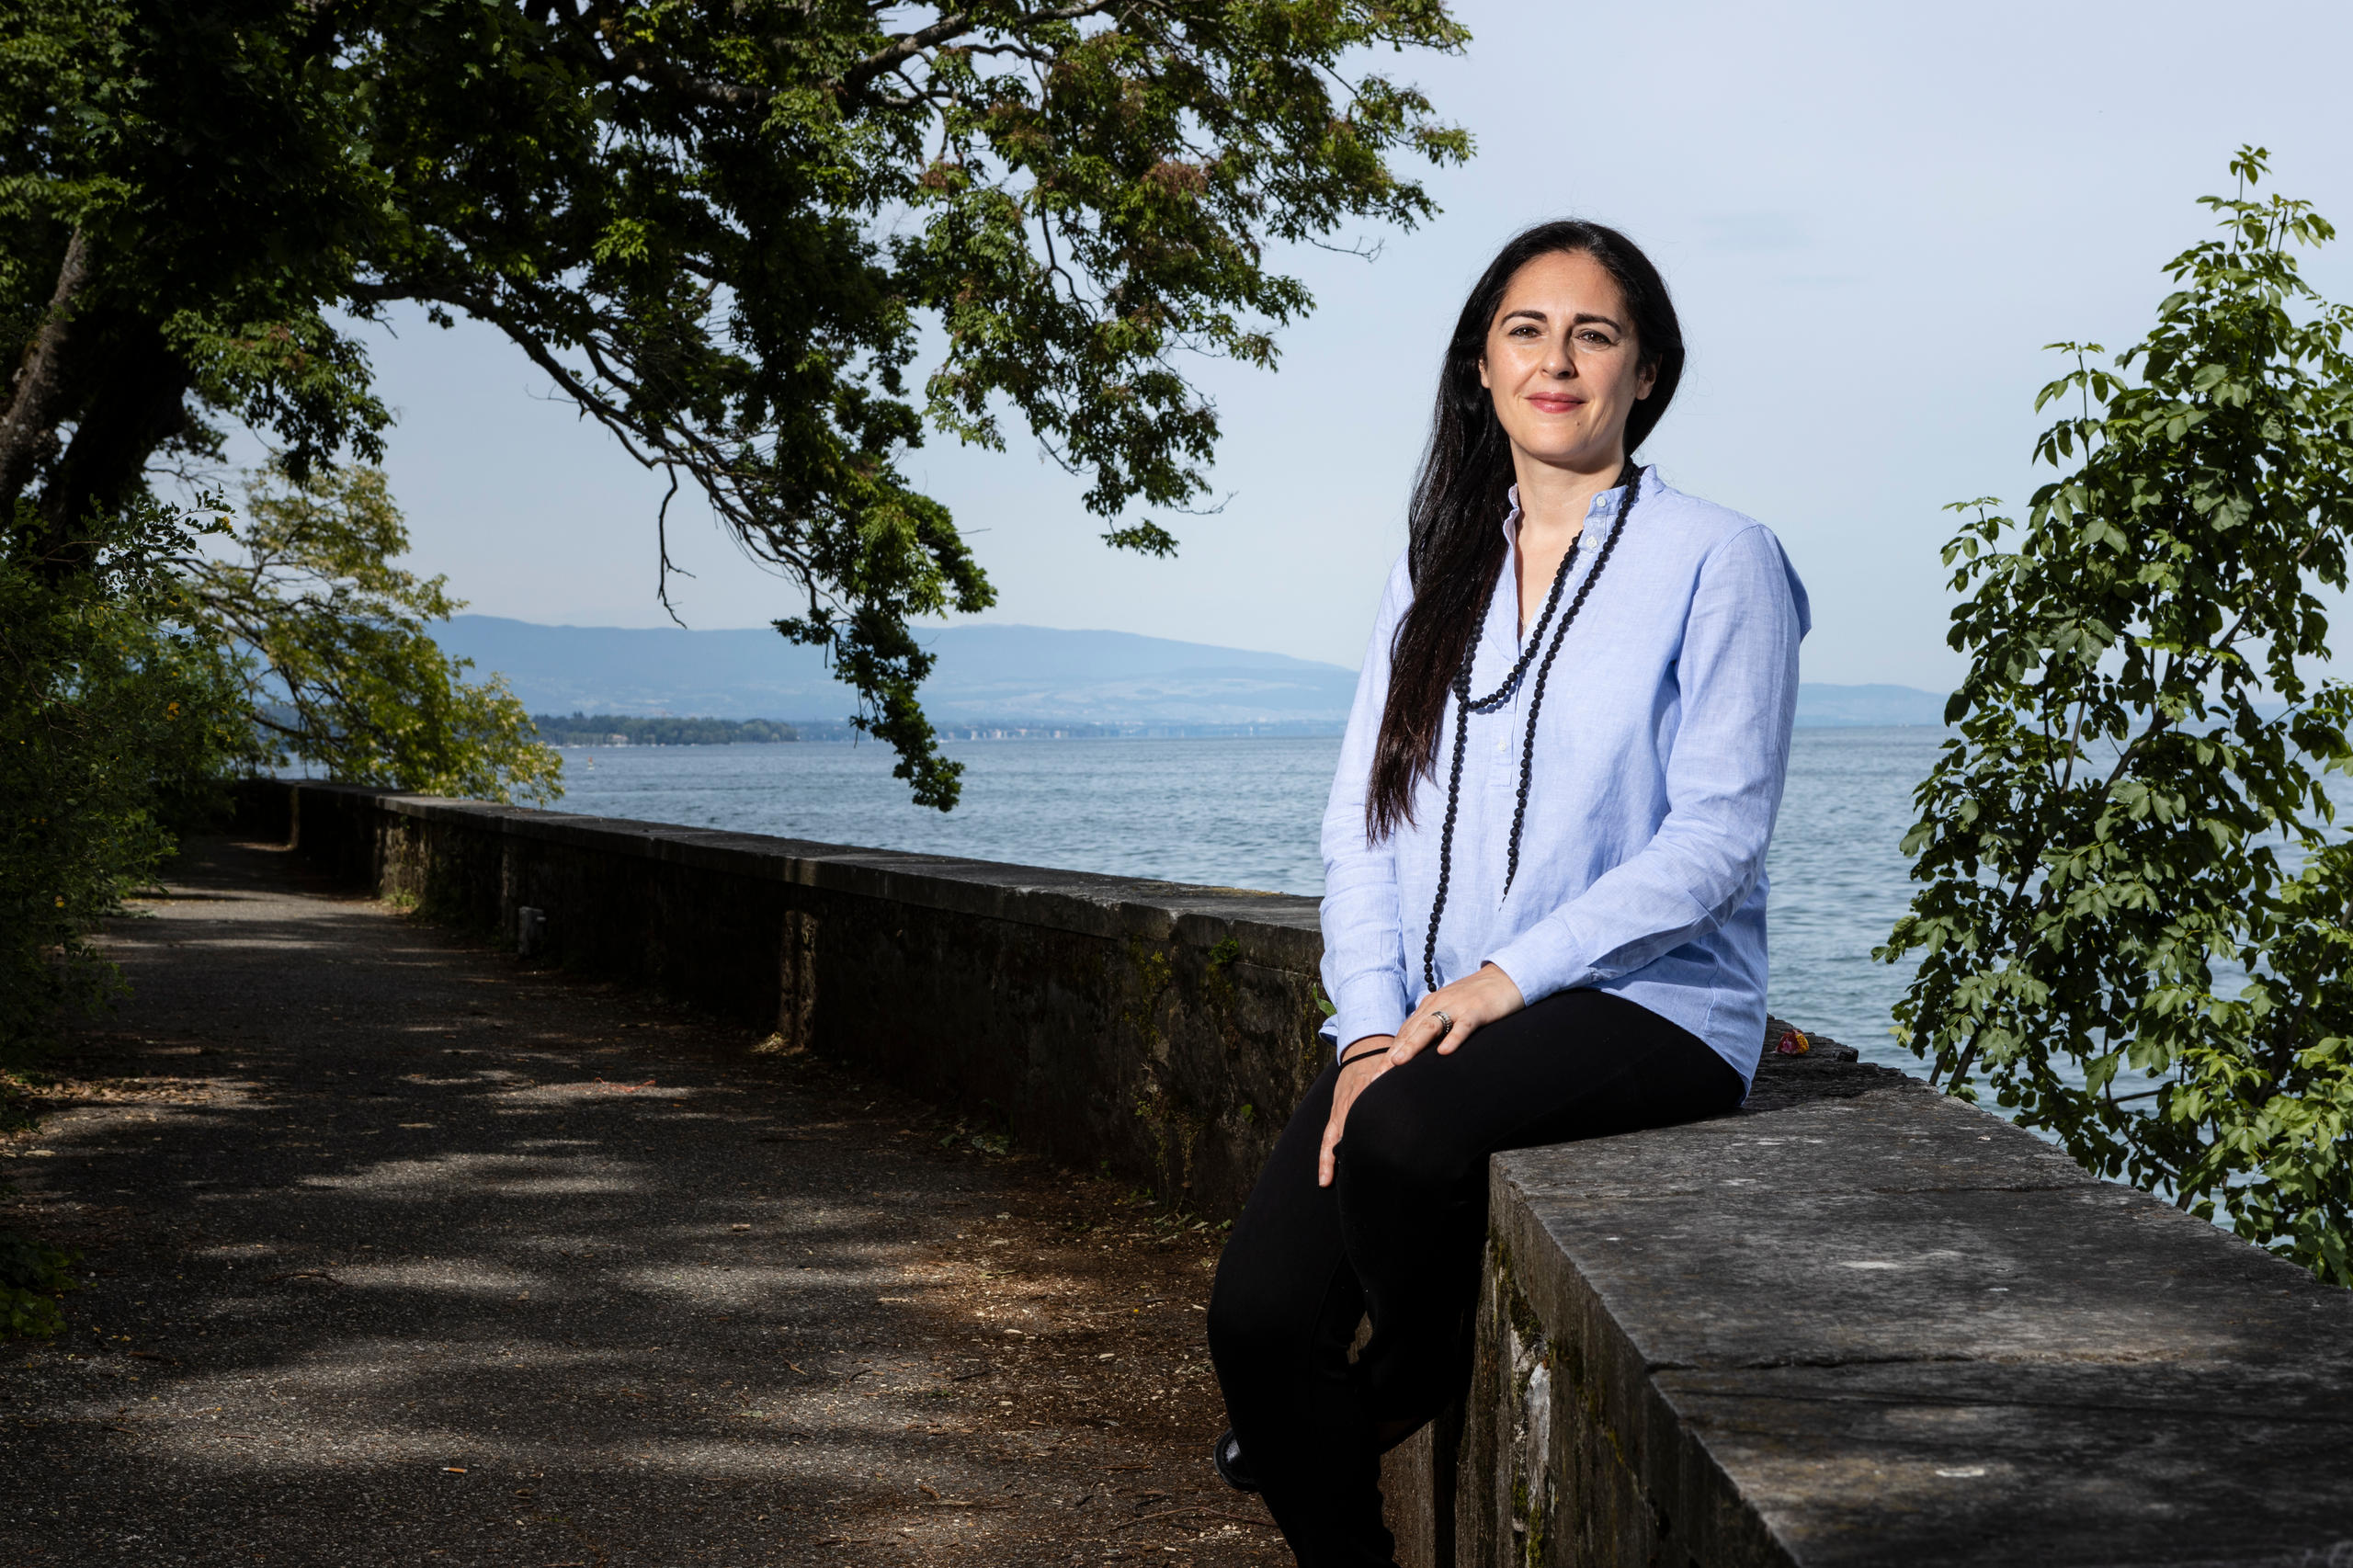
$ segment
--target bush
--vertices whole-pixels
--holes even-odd
[[[1972,663],[1947,714],[1958,731],[1915,796],[1922,815],[1904,843],[1922,889],[1880,956],[1920,960],[1896,1021],[1938,1079],[1968,1096],[1982,1077],[2024,1125],[2050,1130],[2087,1169],[2155,1191],[2338,1284],[2353,1284],[2353,852],[2336,830],[2322,775],[2352,764],[2353,687],[2325,676],[2327,608],[2317,589],[2345,590],[2353,513],[2353,312],[2322,299],[2301,278],[2294,248],[2325,243],[2334,230],[2301,201],[2251,199],[2266,154],[2242,149],[2237,196],[2208,199],[2223,233],[2170,264],[2176,284],[2147,338],[2104,366],[2098,345],[2057,345],[2076,361],[2038,401],[2075,410],[2043,435],[2036,454],[2062,473],[2036,493],[2023,526],[1981,504],[1945,554],[1961,595],[1950,640]]]
[[[13,1232],[0,1232],[0,1336],[48,1337],[63,1324],[59,1297],[80,1285],[70,1277],[70,1267],[78,1260],[78,1255],[26,1238]]]
[[[114,970],[88,945],[85,935],[134,887],[149,881],[174,846],[171,821],[200,808],[222,777],[252,755],[233,674],[219,646],[185,628],[186,601],[177,571],[208,525],[198,515],[142,501],[121,517],[83,529],[86,537],[57,543],[21,503],[0,541],[0,800],[7,803],[0,837],[0,1062],[15,1058],[47,1038],[62,1010],[94,1006],[119,987]]]

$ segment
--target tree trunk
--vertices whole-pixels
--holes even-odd
[[[31,480],[40,457],[56,441],[55,427],[64,415],[68,392],[64,362],[74,306],[89,278],[89,255],[84,231],[77,225],[71,233],[49,308],[29,340],[10,387],[7,405],[0,416],[0,510],[10,509]]]
[[[109,515],[128,504],[143,479],[148,460],[158,448],[188,428],[190,420],[184,400],[189,381],[188,369],[151,321],[108,322],[109,351],[99,363],[78,368],[95,390],[80,409],[73,438],[43,484],[39,506],[45,527],[44,554],[54,563],[76,570],[85,565],[90,554],[87,526],[93,515]]]

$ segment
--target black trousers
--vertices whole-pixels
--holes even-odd
[[[1745,1093],[1737,1073],[1699,1038],[1636,1005],[1605,992],[1575,991],[1555,994],[1478,1032],[1450,1057],[1428,1051],[1372,1082],[1351,1107],[1330,1188],[1316,1186],[1316,1165],[1337,1073],[1328,1066],[1294,1114],[1237,1222],[1220,1263],[1207,1324],[1211,1348],[1245,1466],[1261,1480],[1266,1499],[1302,1568],[1390,1564],[1394,1543],[1381,1522],[1379,1453],[1437,1415],[1467,1387],[1492,1153],[1699,1119],[1735,1108]],[[1347,1350],[1368,1312],[1373,1334],[1352,1364]]]

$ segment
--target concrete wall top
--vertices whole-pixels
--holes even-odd
[[[2095,1180],[2040,1139],[1902,1074],[1867,1066],[1826,1064],[1817,1073],[1779,1074],[1739,1116],[1497,1157],[1491,1176],[1497,1225],[1525,1301],[1586,1375],[1579,1384],[1654,1509],[1678,1522],[1684,1549],[1705,1563],[2353,1564],[2353,1297],[2143,1192]]]
[[[361,797],[389,812],[425,819],[459,818],[478,824],[494,823],[503,834],[993,918],[1106,937],[1235,939],[1250,961],[1313,970],[1321,957],[1319,901],[1304,897],[838,845],[674,824],[605,818],[353,787],[303,783],[301,790]]]

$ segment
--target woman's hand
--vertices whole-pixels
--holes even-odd
[[[1368,1036],[1351,1043],[1340,1052],[1344,1062],[1333,1093],[1332,1105],[1319,1155],[1318,1187],[1329,1187],[1335,1177],[1336,1150],[1342,1138],[1348,1108],[1366,1085],[1395,1065],[1392,1053],[1395,1041],[1394,1036]]]
[[[1521,1010],[1526,1005],[1519,989],[1501,969],[1486,963],[1476,974],[1431,993],[1394,1036],[1368,1036],[1346,1046],[1319,1157],[1318,1184],[1327,1187],[1335,1178],[1336,1150],[1343,1139],[1347,1117],[1355,1098],[1375,1079],[1434,1044],[1441,1055],[1453,1052],[1479,1028]],[[1442,1024],[1436,1015],[1446,1014],[1449,1022]]]
[[[1489,962],[1472,975],[1445,986],[1425,997],[1395,1036],[1389,1054],[1393,1063],[1402,1064],[1433,1045],[1440,1054],[1451,1054],[1480,1028],[1522,1010],[1526,1005],[1519,990],[1505,971]]]

